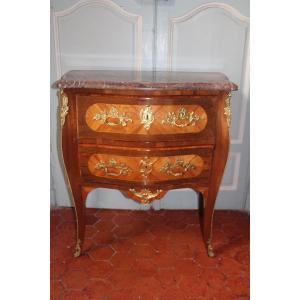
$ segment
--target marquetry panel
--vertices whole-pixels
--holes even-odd
[[[121,180],[143,182],[151,182],[168,180],[187,179],[185,178],[199,177],[203,171],[209,170],[210,164],[210,157],[203,157],[194,154],[186,155],[160,156],[141,157],[117,155],[113,154],[90,154],[87,160],[87,165],[89,173],[97,177]],[[83,164],[83,171],[85,162]]]
[[[86,123],[90,130],[100,133],[104,132],[109,133],[150,135],[153,134],[174,134],[195,133],[199,133],[206,127],[208,119],[207,113],[202,106],[198,105],[136,105],[116,104],[96,103],[87,108],[85,115]]]

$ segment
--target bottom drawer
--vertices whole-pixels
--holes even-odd
[[[144,149],[119,149],[116,147],[110,148],[90,146],[79,146],[81,176],[86,179],[95,181],[105,179],[105,180],[137,182],[146,184],[153,182],[160,182],[178,180],[201,179],[208,182],[211,166],[212,152],[212,148],[197,148],[190,149],[182,148],[178,148],[170,150]]]

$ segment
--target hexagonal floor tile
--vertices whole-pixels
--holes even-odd
[[[143,211],[88,209],[87,213],[88,227],[82,256],[74,258],[75,230],[74,213],[70,207],[51,211],[51,299],[70,299],[74,300],[97,299],[115,300],[119,299],[168,300],[209,300],[249,299],[249,275],[250,271],[249,246],[249,215],[238,212],[216,211],[214,219],[213,239],[216,258],[208,258],[201,231],[201,224],[198,219],[198,211]]]
[[[110,294],[113,288],[111,284],[108,281],[104,280],[95,280],[91,279],[86,286],[83,291],[84,293],[88,298],[89,299],[107,299],[106,297]]]
[[[70,270],[65,273],[62,279],[62,282],[66,289],[82,290],[85,287],[88,282],[88,277],[86,273],[84,271],[80,270]]]
[[[99,246],[95,248],[88,253],[90,257],[94,260],[109,260],[115,253],[114,249],[111,248],[113,247],[107,246]]]

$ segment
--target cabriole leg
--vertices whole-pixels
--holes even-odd
[[[75,248],[74,257],[79,257],[82,253],[82,248],[84,240],[85,232],[85,226],[86,206],[86,201],[88,193],[94,189],[94,187],[88,187],[86,186],[81,188],[81,193],[75,198],[79,200],[77,201],[74,199],[76,210],[77,228],[77,239]]]
[[[198,208],[199,216],[202,217],[203,217],[204,207],[204,196],[202,192],[198,191],[197,194],[198,192]]]
[[[203,235],[204,239],[207,249],[207,253],[209,257],[213,257],[215,256],[212,244],[212,238],[213,218],[214,213],[215,197],[212,196],[214,195],[209,195],[208,197],[204,199],[205,203],[204,208],[203,227]]]
[[[85,207],[85,199],[82,194],[79,188],[74,194],[74,189],[73,192],[74,198],[74,202],[76,217],[76,233],[77,231],[76,239],[76,243],[75,248],[74,257],[79,257],[82,253],[82,248],[84,240],[85,230],[85,214],[86,216]]]

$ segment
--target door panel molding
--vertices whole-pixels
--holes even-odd
[[[238,185],[239,173],[240,169],[241,153],[237,152],[236,153],[230,152],[229,155],[228,161],[229,163],[230,159],[234,159],[234,167],[232,178],[232,183],[229,185],[221,185],[220,190],[221,191],[232,191],[237,190]],[[224,175],[226,176],[225,173]]]
[[[241,107],[239,115],[239,126],[238,133],[237,137],[231,139],[231,144],[242,144],[244,136],[245,126],[247,111],[247,104],[249,97],[249,81],[250,76],[249,65],[249,27],[250,19],[242,14],[235,8],[229,5],[224,3],[213,2],[201,5],[195,8],[180,16],[176,17],[170,18],[169,23],[169,30],[168,61],[168,68],[170,71],[173,69],[174,51],[174,31],[176,27],[181,23],[187,22],[189,20],[207,10],[212,9],[219,9],[226,13],[227,16],[236,22],[238,26],[243,26],[245,29],[245,44],[243,56],[243,64],[242,77],[240,86],[241,96]]]
[[[229,17],[232,17],[233,19],[238,21],[248,26],[250,19],[247,17],[241,14],[238,10],[233,7],[229,5],[224,3],[213,2],[211,3],[207,3],[199,6],[189,11],[183,15],[176,17],[170,18],[169,23],[169,37],[168,60],[168,68],[171,72],[173,65],[173,45],[174,47],[173,38],[174,28],[177,24],[185,22],[204,11],[210,9],[217,9],[215,8],[221,9],[227,13]]]
[[[231,144],[241,144],[243,143],[245,128],[247,113],[247,109],[248,103],[250,96],[250,54],[249,56],[250,50],[250,46],[249,35],[250,37],[249,27],[247,27],[246,32],[246,38],[244,54],[243,68],[241,86],[241,88],[240,86],[242,98],[241,96],[242,106],[240,112],[239,127],[238,134],[237,138],[231,139]]]
[[[135,67],[137,70],[141,70],[142,60],[142,16],[140,15],[134,14],[127,11],[114,2],[110,0],[80,0],[80,1],[71,6],[66,9],[59,11],[54,11],[53,14],[54,41],[56,60],[57,79],[61,77],[62,74],[61,59],[60,33],[59,19],[67,16],[72,14],[82,8],[92,6],[97,6],[105,8],[109,10],[119,17],[124,20],[132,23],[135,27]]]
[[[250,44],[249,38],[250,36],[250,18],[244,15],[238,10],[232,6],[224,3],[213,2],[200,5],[178,16],[170,18],[168,24],[168,34],[167,67],[170,71],[179,68],[184,68],[185,61],[189,59],[193,59],[197,62],[197,54],[190,57],[188,47],[192,46],[193,41],[191,36],[191,45],[182,43],[189,40],[184,36],[180,35],[189,32],[192,34],[197,34],[195,27],[206,23],[205,19],[208,11],[219,12],[216,16],[222,18],[223,22],[226,22],[226,17],[233,21],[233,25],[227,29],[227,34],[231,32],[229,28],[236,29],[244,39],[238,44],[240,64],[234,69],[239,85],[239,91],[237,95],[233,95],[232,104],[239,104],[238,108],[235,112],[234,117],[235,119],[230,142],[232,147],[229,156],[227,166],[231,170],[227,174],[225,169],[226,182],[223,180],[218,198],[222,196],[221,207],[226,200],[231,199],[234,192],[235,194],[234,200],[240,201],[240,189],[243,184],[244,178],[244,162],[241,161],[241,157],[244,153],[242,147],[248,145],[248,134],[246,137],[246,130],[250,92],[249,84],[250,80],[249,48]],[[197,48],[201,47],[201,40],[198,39]],[[227,56],[226,52],[223,60],[225,60]],[[218,64],[214,68],[218,71]],[[224,73],[229,73],[225,68]],[[232,40],[238,43],[240,40]],[[203,71],[211,71],[209,68]],[[233,101],[239,101],[239,103],[234,103]],[[202,35],[204,30],[202,27]],[[214,58],[214,53],[211,57]],[[217,55],[216,58],[221,58]],[[202,64],[199,64],[200,69]]]

